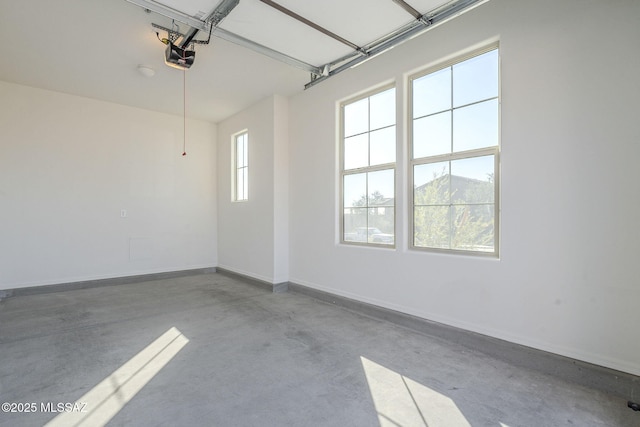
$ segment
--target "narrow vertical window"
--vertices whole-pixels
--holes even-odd
[[[341,239],[343,243],[382,245],[391,246],[395,245],[395,173],[396,151],[396,93],[393,87],[346,102],[341,105],[341,179],[342,183],[341,212]]]
[[[233,192],[235,201],[247,201],[248,199],[248,132],[243,132],[234,136],[234,190]]]
[[[499,173],[499,72],[498,49],[493,49],[434,71],[418,74],[410,79],[412,101],[410,106],[412,151],[412,247],[417,248],[498,255],[498,222],[499,218],[498,197]]]

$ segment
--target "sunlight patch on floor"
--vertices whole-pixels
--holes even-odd
[[[469,423],[454,402],[449,398],[433,390],[394,371],[361,356],[361,361],[378,416],[381,427],[391,426],[396,427],[420,426],[439,427],[470,427]]]
[[[190,341],[176,328],[172,327],[148,346],[132,358],[75,402],[80,406],[84,408],[84,412],[62,412],[48,423],[45,427],[87,427],[104,426],[112,418]]]

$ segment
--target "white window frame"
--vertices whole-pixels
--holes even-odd
[[[378,87],[360,95],[341,102],[339,106],[339,168],[340,172],[339,195],[340,199],[339,206],[339,222],[340,244],[379,247],[390,249],[395,249],[397,241],[396,227],[397,219],[397,190],[396,186],[397,176],[397,147],[398,145],[397,134],[398,123],[397,118],[397,88],[395,82]],[[345,108],[346,106],[371,97],[391,89],[394,89],[394,105],[395,115],[394,126],[396,131],[395,144],[395,161],[387,163],[349,169],[345,169]],[[380,171],[393,170],[393,184],[394,198],[393,207],[382,207],[392,209],[393,217],[393,244],[369,242],[371,236],[368,236],[367,241],[354,241],[345,239],[345,218],[344,195],[344,184],[345,176]],[[366,133],[370,134],[373,130],[369,129]],[[370,208],[367,204],[366,208]]]
[[[232,135],[232,140],[231,144],[232,148],[232,202],[244,202],[248,201],[249,195],[249,133],[246,129]],[[242,159],[238,158],[238,143],[242,143],[245,145],[244,154]],[[243,182],[239,184],[239,173],[243,173]]]
[[[496,43],[440,64],[410,75],[408,79],[407,120],[407,129],[409,144],[409,165],[408,176],[409,186],[408,190],[409,198],[409,248],[418,251],[467,255],[485,257],[499,258],[500,254],[500,166],[501,128],[500,124],[501,108],[501,97],[500,56],[499,45]],[[498,108],[498,140],[495,146],[486,147],[418,158],[414,160],[413,109],[413,82],[422,77],[453,66],[464,61],[494,50],[498,52],[498,92],[497,96]],[[494,156],[494,246],[493,251],[467,250],[461,249],[427,247],[415,245],[415,213],[414,174],[415,166],[433,163],[450,162],[458,160],[475,158],[490,155]],[[451,110],[455,109],[452,104]]]

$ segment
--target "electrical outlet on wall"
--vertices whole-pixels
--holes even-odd
[[[120,213],[120,217],[122,218],[126,218],[127,216],[127,210],[125,209],[121,209]]]

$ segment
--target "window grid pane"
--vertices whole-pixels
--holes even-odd
[[[395,88],[390,88],[343,106],[342,125],[342,158],[343,162],[342,177],[342,241],[350,243],[386,245],[393,246],[395,242],[395,185],[396,127]],[[354,170],[358,173],[347,173]]]
[[[366,133],[345,138],[343,145],[344,149],[344,167],[348,170],[365,167],[369,165],[369,134]]]
[[[498,129],[499,104],[498,99],[498,51],[496,49],[412,80],[413,109],[412,115],[413,233],[412,241],[414,247],[497,254],[496,239],[496,216]]]
[[[451,69],[449,67],[418,78],[413,81],[413,119],[417,118],[451,109]]]
[[[344,108],[344,136],[347,137],[367,132],[369,129],[369,109],[368,98],[346,105]]]
[[[350,170],[378,165],[395,163],[396,156],[395,97],[395,87],[343,106],[343,142],[342,149],[344,170]]]
[[[466,105],[498,96],[498,50],[492,50],[492,51],[479,55],[459,63],[452,66],[453,96],[453,106],[457,107],[462,105]]]
[[[444,112],[420,118],[413,121],[413,157],[418,158],[451,153],[452,147],[452,114],[450,110]]]
[[[395,227],[395,190],[394,169],[384,169],[386,170],[345,175],[343,179],[343,240],[348,242],[371,243],[393,245],[395,241],[394,231]]]
[[[380,165],[395,162],[396,150],[395,138],[396,134],[396,127],[395,125],[373,131],[369,135],[369,166]]]
[[[241,133],[234,138],[235,152],[234,165],[235,171],[234,178],[234,201],[243,201],[248,200],[248,185],[249,181],[248,176],[248,132]]]
[[[498,103],[497,99],[492,99],[453,110],[453,152],[457,152],[488,147],[497,146],[498,142]]]
[[[451,249],[468,250],[486,252],[494,252],[494,204],[486,204],[484,205],[461,205],[452,207],[452,212]]]

